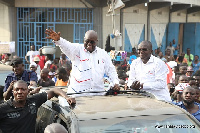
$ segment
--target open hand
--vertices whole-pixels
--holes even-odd
[[[59,32],[57,33],[51,29],[46,29],[45,34],[49,35],[49,36],[45,38],[50,39],[51,39],[55,41],[61,40],[60,39],[60,34],[62,33]]]

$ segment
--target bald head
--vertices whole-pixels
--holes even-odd
[[[62,125],[58,123],[53,123],[49,125],[45,128],[44,133],[68,133],[68,132],[63,125]]]
[[[93,30],[90,30],[86,32],[85,35],[85,39],[89,37],[89,35],[91,39],[91,37],[97,40],[97,32]]]
[[[148,47],[149,50],[152,50],[152,43],[149,41],[145,41],[147,40],[143,41],[138,45],[141,46],[139,45],[144,45]]]

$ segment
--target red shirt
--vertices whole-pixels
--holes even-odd
[[[40,65],[41,71],[44,67],[45,63],[45,56],[43,54],[42,56],[38,55],[36,56],[39,57],[40,60],[38,64]]]

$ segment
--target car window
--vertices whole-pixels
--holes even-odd
[[[119,132],[128,133],[132,132],[137,133],[184,133],[199,133],[199,126],[195,124],[195,123],[191,118],[186,115],[181,114],[183,115],[169,115],[151,116],[123,117],[116,118],[110,119],[99,119],[95,120],[95,119],[87,121],[81,120],[78,122],[79,128],[80,133],[94,133],[92,132],[99,133],[104,133]]]

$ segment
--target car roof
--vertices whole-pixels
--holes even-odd
[[[184,114],[184,112],[178,108],[167,102],[157,100],[157,99],[150,98],[142,96],[124,95],[119,95],[117,96],[98,96],[78,97],[76,99],[76,106],[73,110],[79,120],[87,120],[95,118],[95,119],[108,118],[112,118],[116,116],[119,117],[126,117],[142,116],[149,115],[153,116],[164,115],[169,115]]]

